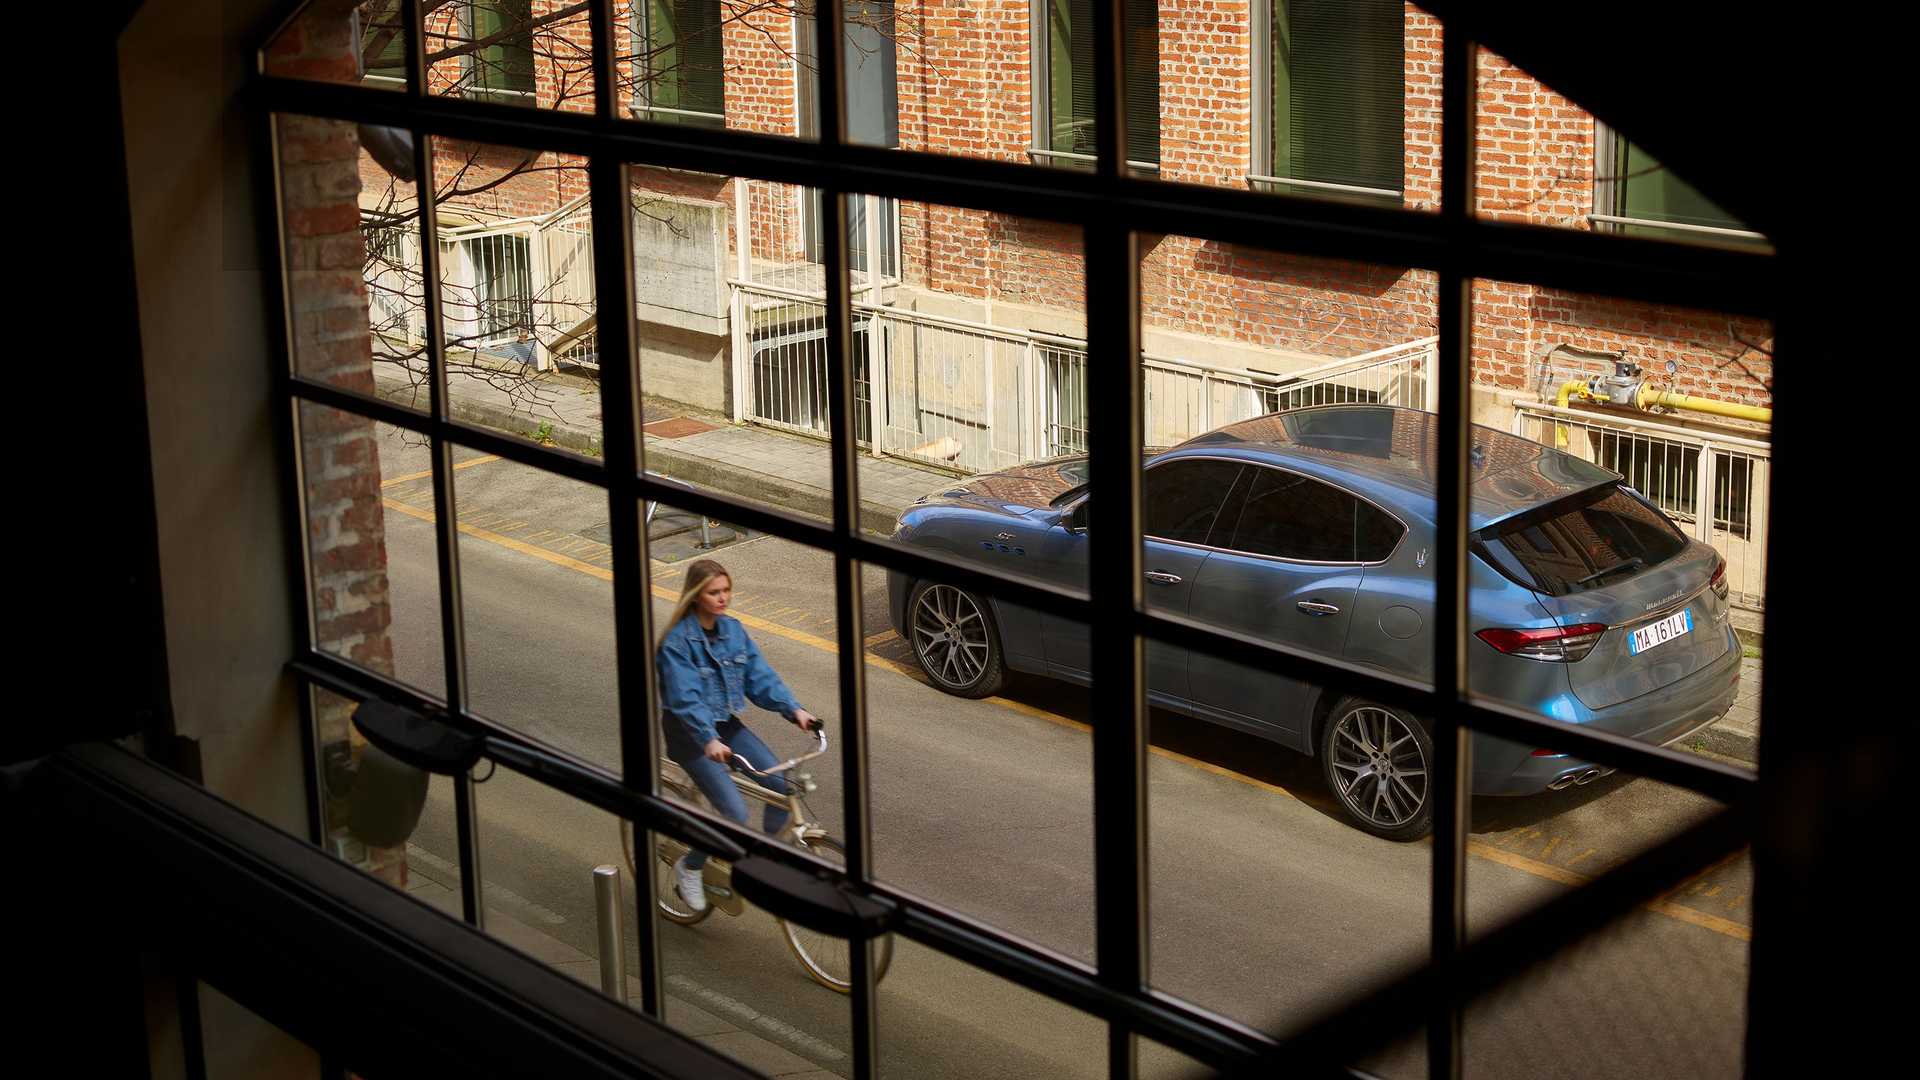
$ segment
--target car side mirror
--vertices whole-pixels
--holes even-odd
[[[1064,522],[1065,527],[1073,531],[1084,531],[1087,526],[1087,519],[1088,501],[1084,500],[1070,511]]]

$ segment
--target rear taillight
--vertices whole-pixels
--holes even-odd
[[[1588,623],[1571,626],[1533,629],[1490,628],[1477,631],[1476,636],[1502,653],[1551,662],[1574,662],[1583,658],[1591,651],[1607,628],[1604,624]]]
[[[1727,561],[1724,556],[1717,556],[1716,565],[1709,582],[1710,586],[1717,596],[1723,601],[1728,599],[1730,586],[1726,578]]]

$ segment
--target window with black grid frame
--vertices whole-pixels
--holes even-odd
[[[416,74],[406,96],[261,77],[277,118],[408,128],[422,185],[434,182],[433,135],[584,158],[592,197],[598,309],[636,311],[631,227],[631,166],[657,166],[822,190],[814,250],[827,308],[805,426],[823,434],[826,504],[795,505],[654,467],[681,448],[641,436],[650,405],[646,340],[631,317],[598,324],[600,445],[575,452],[481,419],[453,393],[444,343],[429,335],[429,407],[419,412],[302,366],[300,319],[290,319],[289,399],[346,418],[327,429],[303,422],[295,452],[316,463],[323,439],[375,422],[416,436],[379,467],[388,530],[412,529],[433,558],[391,574],[437,596],[438,614],[383,628],[392,657],[341,646],[310,620],[298,670],[329,693],[393,700],[498,740],[497,767],[445,784],[444,855],[407,853],[430,879],[438,858],[450,907],[552,965],[591,964],[575,909],[536,888],[553,858],[626,860],[635,877],[634,1006],[773,1073],[764,1043],[825,1071],[856,1077],[972,1068],[930,986],[972,995],[1014,1026],[991,1044],[1008,1070],[1062,1063],[1096,1076],[1203,1065],[1231,1071],[1287,1061],[1342,1066],[1374,1060],[1424,1028],[1426,1045],[1404,1060],[1457,1075],[1464,999],[1432,1004],[1433,965],[1405,979],[1381,968],[1329,986],[1375,994],[1342,1012],[1337,988],[1290,1004],[1159,985],[1162,885],[1199,880],[1178,858],[1149,868],[1150,783],[1204,784],[1220,770],[1183,770],[1205,749],[1161,743],[1154,669],[1169,651],[1338,689],[1408,731],[1420,724],[1433,844],[1399,872],[1423,891],[1405,961],[1504,973],[1525,967],[1514,933],[1465,938],[1469,731],[1530,743],[1731,802],[1750,798],[1752,776],[1469,695],[1472,486],[1487,444],[1469,422],[1473,282],[1520,271],[1566,287],[1746,311],[1766,265],[1725,251],[1662,252],[1626,283],[1577,236],[1533,237],[1492,263],[1458,197],[1443,201],[1456,229],[1440,242],[1425,221],[1348,218],[1359,211],[1227,190],[1175,203],[1125,171],[1132,131],[1122,5],[1086,6],[1085,60],[1098,73],[1084,93],[1094,166],[1083,173],[856,146],[839,94],[823,94],[817,148],[742,131],[638,125],[617,116],[609,85],[592,113],[504,118],[473,102],[425,97]],[[1297,551],[1238,551],[1222,507],[1272,509],[1302,482],[1221,470],[1220,492],[1190,536],[1152,536],[1144,440],[1143,311],[1156,301],[1141,268],[1169,239],[1420,269],[1430,275],[1442,381],[1438,413],[1367,429],[1288,421],[1247,440],[1372,470],[1359,498],[1328,494],[1367,542],[1316,532],[1307,563],[1367,565],[1406,551],[1378,486],[1397,464],[1431,471],[1433,618],[1426,674],[1409,677],[1170,606],[1152,592],[1160,547],[1196,549],[1196,589],[1217,549],[1252,563]],[[1055,450],[1086,449],[1079,472],[1023,479],[1069,496],[1056,530],[1010,486],[972,494],[996,557],[1037,559],[1043,541],[1078,539],[1079,579],[863,530],[866,341],[855,313],[848,201],[869,195],[1062,222],[1084,235],[1085,366],[1107,370],[1051,384]],[[685,628],[682,585],[707,558],[731,563],[729,609],[754,652],[706,624],[718,681],[759,656],[789,694],[751,674],[752,721],[785,758],[805,747],[777,714],[829,716],[834,750],[814,763],[813,819],[844,851],[767,841],[757,807],[747,823],[696,805],[691,820],[776,863],[822,871],[886,911],[886,943],[845,953],[846,997],[804,981],[773,926],[734,915],[723,877],[697,930],[654,911],[681,883],[655,866],[656,840],[685,846],[694,833],[669,814],[637,851],[577,792],[611,785],[643,805],[676,805],[700,760],[678,752],[661,711],[682,687],[655,656],[662,634]],[[968,618],[997,626],[1009,661],[1014,620],[1032,619],[1041,666],[1077,632],[1088,659],[1080,689],[1048,699],[942,696],[910,677],[926,654],[888,653],[892,579],[905,580],[907,647],[929,582],[952,590],[941,633],[964,647]],[[1578,936],[1744,841],[1731,816],[1705,816],[1561,902],[1505,913]],[[1470,187],[1471,78],[1447,79],[1449,192]],[[848,67],[841,12],[820,17],[811,56],[826,86]],[[653,503],[731,527],[736,547],[652,529]],[[295,258],[305,240],[290,224],[283,238],[296,313],[312,287]],[[588,686],[590,709],[530,708],[533,683],[555,703]],[[558,850],[532,824],[543,819],[593,840]],[[440,317],[436,258],[424,268],[427,324]],[[420,251],[439,252],[431,204],[419,214]],[[434,693],[403,672],[425,663],[445,677]],[[595,42],[608,43],[612,4],[594,4]],[[590,614],[600,627],[576,649],[566,627]],[[815,590],[807,619],[782,599],[802,586]],[[1451,75],[1469,71],[1464,43],[1448,42]],[[1256,775],[1232,800],[1284,786]],[[1387,408],[1349,393],[1327,408]],[[1375,454],[1353,448],[1374,438],[1408,440]],[[1039,824],[1062,836],[1041,863]],[[1196,838],[1156,838],[1154,858]],[[326,501],[310,486],[304,514]]]

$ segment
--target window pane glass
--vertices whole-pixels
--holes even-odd
[[[725,126],[726,77],[724,24],[719,0],[646,0],[632,4],[637,62],[633,89],[635,114],[641,118],[700,126]]]
[[[590,113],[594,107],[592,44],[589,12],[579,5],[537,4],[529,0],[466,0],[442,5],[424,5],[429,56],[428,92],[498,103]]]
[[[621,760],[613,640],[612,576],[605,489],[486,455],[457,470],[454,477],[469,700],[475,712],[592,763],[617,771]]]
[[[323,847],[328,853],[457,918],[461,917],[460,879],[451,778],[415,774],[368,744],[351,720],[360,703],[315,687],[311,692],[322,803]],[[414,815],[412,799],[425,796]]]
[[[435,697],[444,695],[444,659],[439,653],[439,588],[437,546],[432,525],[431,478],[423,439],[355,414],[302,402],[298,409],[315,647],[384,677],[397,679]]]
[[[422,411],[426,406],[424,294],[418,259],[418,207],[411,136],[393,129],[285,114],[276,117],[285,271],[291,319],[292,369],[297,376]]]
[[[1345,562],[1356,560],[1355,536],[1358,501],[1353,496],[1309,478],[1269,468],[1257,468],[1226,545],[1235,551],[1304,561]]]
[[[1407,45],[1406,6],[1399,0],[1271,0],[1271,156],[1273,176],[1389,191],[1403,188]]]
[[[1598,934],[1541,955],[1534,967],[1468,1006],[1463,1052],[1470,1075],[1539,1076],[1570,1060],[1583,1060],[1582,1074],[1623,1078],[1648,1075],[1741,1076],[1749,978],[1753,876],[1750,853],[1744,851],[1690,876],[1666,895],[1651,897]],[[1532,799],[1476,799],[1467,859],[1468,933],[1476,938],[1524,912],[1580,887],[1627,859],[1720,809],[1719,804],[1691,792],[1620,772]]]
[[[290,19],[264,50],[264,70],[268,75],[392,90],[405,89],[405,39],[400,0],[375,0],[357,7],[314,3]]]
[[[1476,66],[1475,211],[1482,216],[1546,226],[1617,233],[1681,243],[1701,243],[1766,250],[1767,240],[1697,190],[1621,134],[1500,55],[1480,49]]]
[[[1239,462],[1201,460],[1197,461],[1174,461],[1147,471],[1143,480],[1144,488],[1143,527],[1145,534],[1158,539],[1205,545],[1217,527],[1222,539],[1233,537],[1234,530],[1231,521],[1216,522],[1225,506],[1240,507],[1240,500],[1227,500],[1244,467]]]
[[[599,399],[592,214],[587,191],[588,162],[585,158],[435,138],[435,212],[439,246],[442,322],[447,359],[447,400],[453,418],[586,456],[600,456],[603,426]]]
[[[895,939],[893,961],[878,988],[877,1011],[878,1075],[885,1078],[984,1078],[1074,1077],[1095,1078],[1108,1076],[1105,1022],[907,939]]]
[[[1697,190],[1669,171],[1655,159],[1622,136],[1614,135],[1617,212],[1626,217],[1730,229],[1745,229],[1744,224],[1700,194]],[[1636,230],[1645,235],[1661,235],[1660,229]]]
[[[1431,521],[1429,376],[1434,362],[1433,276],[1429,272],[1323,260],[1167,235],[1145,250],[1142,269],[1143,426],[1162,456],[1145,462],[1147,521],[1188,499],[1188,484],[1155,485],[1153,476],[1185,458],[1229,457],[1243,475],[1193,561],[1173,566],[1150,540],[1147,593],[1155,609],[1314,656],[1424,681],[1431,673],[1430,602],[1416,599],[1422,581],[1431,590],[1430,539],[1401,540],[1399,520],[1362,519],[1360,494],[1409,522]],[[1186,643],[1149,654],[1147,687],[1152,696],[1148,790],[1151,985],[1276,1034],[1427,959],[1431,866],[1426,846],[1431,738],[1425,720],[1324,679],[1303,679]],[[1363,535],[1375,557],[1385,565],[1360,565]]]
[[[1760,675],[1759,627],[1765,600],[1765,550],[1770,507],[1771,328],[1765,320],[1483,280],[1475,284],[1474,377],[1491,392],[1475,413],[1491,429],[1482,439],[1472,566],[1485,584],[1477,590],[1469,653],[1472,693],[1659,745],[1682,737],[1753,759],[1753,687]],[[1588,767],[1576,759],[1530,757],[1538,748],[1503,742],[1475,767],[1492,784],[1497,760],[1501,790],[1562,782]],[[1509,318],[1518,315],[1530,325],[1527,348],[1517,347]]]
[[[1043,164],[1091,169],[1096,144],[1095,127],[1093,0],[1046,0],[1045,64],[1038,66],[1047,76],[1045,134],[1036,156]],[[1122,10],[1127,101],[1124,118],[1127,130],[1128,160],[1150,170],[1160,158],[1160,20],[1156,0],[1127,0]]]

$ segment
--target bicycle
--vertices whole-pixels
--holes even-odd
[[[737,755],[730,756],[731,779],[749,799],[773,806],[784,806],[789,815],[787,824],[773,836],[845,869],[845,850],[813,817],[804,796],[817,788],[809,773],[791,772],[795,767],[826,752],[828,740],[823,729],[815,731],[816,748],[762,771],[752,769]],[[736,917],[744,911],[744,902],[732,887],[730,863],[711,856],[703,866],[703,886],[708,902],[704,911],[693,911],[677,893],[672,866],[689,848],[685,843],[663,835],[656,837],[655,888],[659,913],[674,923],[690,926],[701,922],[717,910]],[[851,963],[849,942],[778,918],[791,952],[816,982],[841,993],[851,992]],[[679,763],[663,759],[660,780],[663,791],[691,804],[705,802],[696,785]],[[636,842],[632,822],[621,820],[622,849],[630,871],[637,878]],[[875,938],[874,979],[881,978],[891,961],[891,934]],[[756,783],[748,774],[768,776],[789,772],[787,792],[782,794]]]

